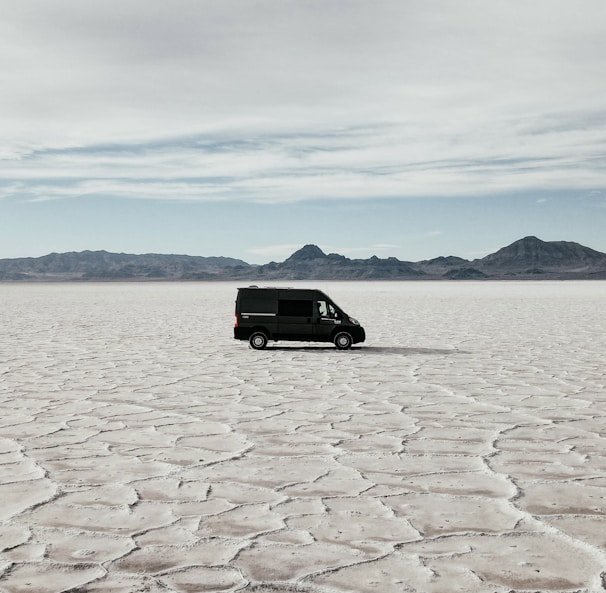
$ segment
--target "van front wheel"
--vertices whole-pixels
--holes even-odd
[[[250,346],[254,349],[259,349],[257,350],[263,349],[266,347],[268,340],[266,335],[262,332],[255,332],[250,336],[249,340]]]
[[[339,332],[334,338],[334,343],[337,349],[345,350],[350,348],[353,342],[353,340],[350,334],[346,332]]]

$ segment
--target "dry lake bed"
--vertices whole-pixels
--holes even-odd
[[[606,592],[606,282],[590,282],[483,282],[305,283],[323,290],[366,327],[367,342],[346,352],[332,346],[279,343],[259,352],[232,338],[236,283],[0,284],[0,591],[4,593],[180,593],[211,592],[304,593]]]

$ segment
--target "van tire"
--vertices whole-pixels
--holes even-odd
[[[338,332],[334,337],[333,341],[337,349],[344,350],[349,349],[353,342],[352,336],[346,332]]]
[[[249,343],[252,348],[258,350],[264,349],[267,345],[268,339],[265,333],[258,331],[252,334],[249,339]]]

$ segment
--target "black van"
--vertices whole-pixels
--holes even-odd
[[[250,286],[246,288],[239,288],[236,300],[234,338],[240,340],[249,340],[251,347],[257,349],[262,349],[266,347],[268,340],[274,340],[333,342],[338,349],[348,349],[351,345],[365,340],[365,332],[357,320],[349,316],[341,309],[323,292],[313,289],[286,288]]]

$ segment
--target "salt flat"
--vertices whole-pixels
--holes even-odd
[[[0,284],[0,395],[0,592],[195,592],[232,591],[333,593],[606,591],[606,282],[306,283],[324,290],[367,328],[367,342],[344,353],[331,346],[279,343],[259,352],[231,339],[236,283],[117,284]]]

